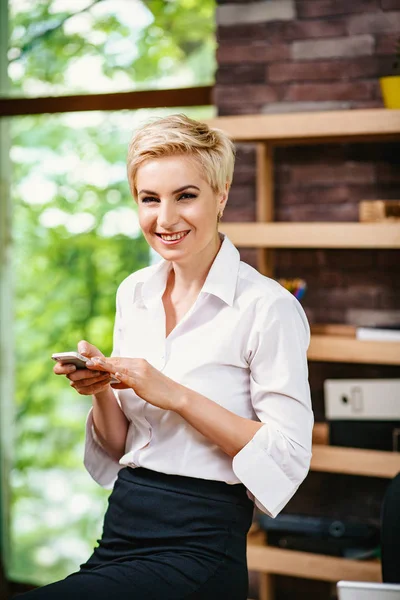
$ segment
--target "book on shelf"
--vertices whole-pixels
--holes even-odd
[[[364,325],[334,324],[311,324],[310,326],[312,335],[316,336],[320,335],[325,336],[329,336],[345,338],[351,338],[360,340],[383,341],[400,341],[400,323],[393,323],[391,324]]]
[[[398,221],[400,218],[400,200],[367,200],[365,201],[360,201],[359,206],[359,218],[360,222],[383,222]]]
[[[395,325],[391,325],[385,326],[381,325],[374,327],[371,326],[367,327],[356,327],[356,339],[360,340],[383,341],[400,341],[400,323]]]

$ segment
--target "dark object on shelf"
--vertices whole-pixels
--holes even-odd
[[[321,517],[281,514],[273,519],[264,514],[259,514],[257,520],[260,527],[268,533],[268,545],[289,549],[348,558],[362,559],[376,556],[380,537],[379,526],[354,520],[348,521]]]
[[[330,423],[330,444],[333,446],[341,446],[374,450],[393,451],[400,452],[400,421],[384,421],[332,420]]]
[[[381,544],[382,552],[382,578],[384,583],[400,583],[400,472],[391,482],[388,487],[385,494],[382,506]]]

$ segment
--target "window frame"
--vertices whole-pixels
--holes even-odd
[[[13,328],[14,317],[13,304],[14,295],[12,265],[12,206],[10,192],[11,163],[10,158],[11,139],[10,134],[10,118],[23,115],[64,113],[99,110],[104,111],[134,110],[142,108],[213,106],[213,86],[196,86],[198,87],[97,94],[88,94],[47,97],[10,97],[6,94],[9,88],[7,52],[9,39],[9,9],[7,1],[0,1],[0,585],[1,587],[1,565],[7,578],[11,552],[10,517],[10,477],[13,461],[14,418],[15,414],[14,403],[15,386],[14,379],[15,368]]]
[[[7,574],[10,554],[10,530],[9,526],[10,498],[9,478],[12,461],[13,435],[12,428],[13,420],[14,378],[13,374],[14,364],[14,353],[12,333],[12,324],[13,316],[12,303],[13,293],[12,286],[11,253],[11,230],[10,165],[9,153],[10,149],[10,124],[8,119],[0,119],[0,562],[3,566],[4,572]],[[0,94],[6,93],[8,87],[7,60],[8,26],[8,2],[0,2]]]

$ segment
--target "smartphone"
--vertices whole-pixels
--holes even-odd
[[[52,359],[63,364],[73,364],[78,369],[86,368],[85,364],[89,359],[77,352],[70,351],[72,352],[66,352],[56,353],[52,354]]]
[[[90,359],[84,356],[77,352],[71,351],[69,352],[53,353],[51,357],[54,360],[63,364],[73,364],[77,369],[81,369],[86,368],[85,363]],[[110,383],[120,383],[120,381],[114,376],[112,376]]]

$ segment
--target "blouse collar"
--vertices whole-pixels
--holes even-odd
[[[212,264],[200,293],[207,293],[218,297],[230,306],[233,306],[240,263],[240,255],[238,251],[226,235],[220,234],[222,241],[221,246]],[[149,277],[138,281],[142,284],[137,291],[142,302],[147,308],[155,300],[161,298],[165,290],[168,275],[172,267],[172,262],[162,259],[156,266]]]

